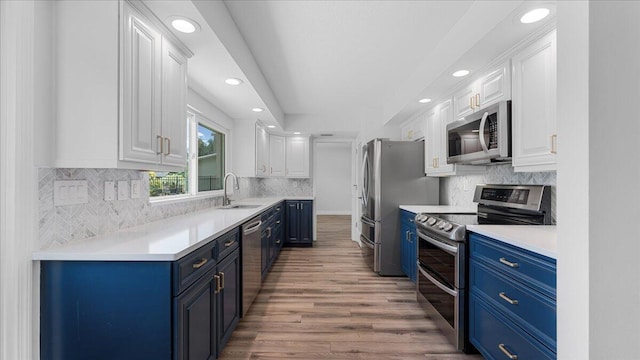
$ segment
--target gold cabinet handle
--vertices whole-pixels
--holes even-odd
[[[553,134],[552,136],[551,134],[551,153],[553,154],[557,154],[557,134]]]
[[[470,97],[469,100],[470,100],[470,104],[469,106],[472,111],[474,107],[474,97]]]
[[[277,219],[276,224],[280,224],[281,222],[282,221],[278,220]]]
[[[170,155],[171,153],[171,143],[170,138],[164,138],[167,143],[167,152],[163,154],[167,155]]]
[[[518,300],[516,300],[512,299],[505,294],[505,292],[500,292],[499,294],[500,298],[501,298],[512,305],[516,305],[518,304]]]
[[[220,276],[216,275],[213,275],[214,279],[216,282],[215,290],[214,291],[216,294],[220,292],[221,288],[220,287]]]
[[[512,353],[507,349],[505,344],[502,343],[498,345],[498,348],[511,360],[517,360],[518,358],[518,356],[517,355]]]
[[[500,263],[501,263],[508,266],[512,268],[518,268],[519,266],[519,264],[517,263],[511,262],[506,259],[506,258],[503,257],[499,259]]]
[[[156,152],[158,154],[160,154],[164,152],[164,142],[162,136],[158,135],[157,136],[157,147],[159,146],[159,151],[157,148]]]
[[[198,269],[207,263],[208,259],[206,258],[202,258],[198,263],[194,263],[192,266],[193,269]]]
[[[277,241],[276,239],[276,244],[280,244],[281,242],[281,241],[279,238]]]
[[[479,109],[480,105],[480,95],[478,92],[475,96],[476,100],[475,104],[477,108],[478,107]]]
[[[236,241],[237,240],[232,240],[232,241],[225,243],[224,247],[225,245],[225,247],[229,247],[235,243]]]
[[[224,272],[220,272],[220,277],[221,281],[220,279],[221,284],[220,286],[220,290],[224,290],[225,286],[225,276]]]

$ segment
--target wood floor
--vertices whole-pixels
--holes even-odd
[[[248,359],[368,359],[477,360],[479,356],[469,356],[456,352],[426,316],[415,300],[414,284],[406,278],[377,276],[368,269],[362,260],[358,246],[350,240],[350,216],[318,216],[318,239],[312,248],[284,248],[263,284],[261,292],[245,317],[240,322],[219,359],[225,360]]]

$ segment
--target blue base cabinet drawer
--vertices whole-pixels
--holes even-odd
[[[543,360],[547,359],[551,360],[556,359],[556,354],[530,337],[505,317],[498,313],[488,304],[472,294],[470,298],[470,311],[472,315],[470,319],[470,326],[469,333],[471,342],[482,354],[486,359],[495,360],[510,359],[509,355],[518,356],[510,358],[521,360]]]
[[[470,265],[470,280],[471,288],[475,295],[489,303],[500,311],[517,320],[518,324],[537,337],[552,348],[556,349],[556,306],[555,301],[539,293],[532,291],[494,270],[476,261],[472,261]]]
[[[488,359],[509,359],[511,354],[520,359],[555,359],[557,346],[556,264],[556,260],[472,232],[469,237],[469,284],[470,294],[469,317],[469,337],[472,344]]]

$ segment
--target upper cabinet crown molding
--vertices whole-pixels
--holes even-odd
[[[193,54],[139,1],[111,1],[99,2],[69,1],[54,3],[54,36],[57,50],[54,63],[56,123],[54,167],[91,168],[116,168],[169,171],[182,171],[186,165],[186,124],[187,58]]]

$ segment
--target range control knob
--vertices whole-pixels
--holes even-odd
[[[426,220],[427,225],[432,226],[436,223],[436,218],[430,217],[432,218],[428,218],[427,222]]]
[[[439,224],[439,228],[442,230],[444,229],[448,226],[453,226],[450,223],[443,221]]]
[[[443,230],[447,232],[451,231],[453,227],[454,226],[450,223],[446,223],[444,226]]]
[[[445,223],[443,220],[440,220],[434,225],[439,228],[443,228],[443,227]]]
[[[420,222],[424,222],[427,218],[428,217],[422,214],[418,214],[415,219],[415,221]]]

